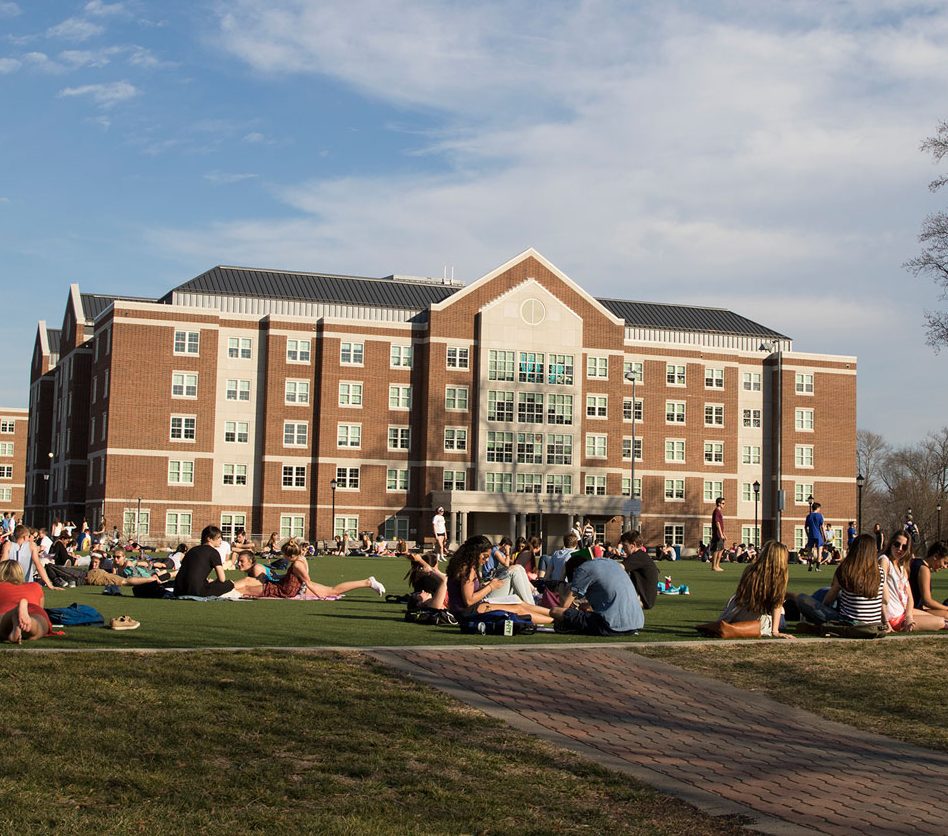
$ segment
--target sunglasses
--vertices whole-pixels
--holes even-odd
[[[893,549],[901,551],[907,549],[909,543],[902,541],[893,543]]]

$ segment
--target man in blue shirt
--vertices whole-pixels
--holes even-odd
[[[619,563],[609,558],[592,559],[585,553],[577,553],[567,561],[565,574],[570,590],[560,607],[553,608],[554,628],[558,632],[603,636],[636,634],[644,625],[644,613],[637,593],[629,576]],[[585,596],[592,611],[570,608],[576,596]]]
[[[815,565],[816,571],[820,571],[819,565],[821,550],[826,541],[824,517],[820,511],[822,504],[814,501],[811,505],[811,509],[805,520],[805,527],[807,538],[805,549],[809,556],[808,571],[813,571]]]

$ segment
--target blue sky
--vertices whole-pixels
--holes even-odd
[[[372,275],[453,273],[470,281],[532,245],[594,295],[726,306],[792,336],[798,351],[856,354],[860,361],[859,424],[901,444],[947,424],[946,362],[925,345],[923,313],[942,304],[932,283],[911,277],[899,265],[915,254],[921,219],[948,199],[926,189],[937,170],[917,147],[948,114],[948,11],[941,3],[903,2],[623,2],[309,2],[305,0],[0,2],[0,270],[9,314],[0,341],[9,372],[0,380],[0,403],[24,406],[36,319],[59,325],[69,281],[86,291],[154,296],[218,263]]]

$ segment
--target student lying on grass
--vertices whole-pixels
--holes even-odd
[[[51,625],[44,607],[44,590],[38,583],[30,582],[24,584],[24,574],[20,565],[14,560],[3,560],[0,566],[0,634],[3,641],[19,644],[23,641],[42,638],[51,632]]]
[[[447,595],[447,576],[437,568],[438,561],[436,553],[430,552],[423,555],[411,554],[404,555],[409,559],[411,564],[406,577],[418,602],[418,607],[439,610],[445,609]]]
[[[280,582],[275,582],[253,577],[247,577],[239,582],[242,595],[249,598],[296,598],[302,593],[307,592],[320,598],[336,597],[352,590],[363,588],[372,588],[380,597],[385,595],[385,587],[373,577],[355,581],[343,582],[331,587],[316,583],[310,579],[307,561],[301,555],[300,545],[293,541],[284,545],[282,553],[288,564],[286,573]]]
[[[939,571],[948,567],[948,545],[942,541],[937,541],[930,546],[925,558],[916,558],[911,561],[909,573],[909,579],[915,607],[935,616],[948,619],[948,599],[940,603],[932,596],[931,579],[932,573]]]
[[[530,616],[535,624],[548,624],[552,622],[549,610],[532,604],[532,592],[528,593],[530,600],[528,604],[523,594],[523,584],[532,591],[522,566],[500,567],[507,573],[505,577],[495,577],[485,584],[480,577],[480,569],[491,556],[492,545],[489,539],[481,534],[471,537],[451,556],[447,568],[448,605],[452,614],[459,619],[490,611],[504,611]],[[517,594],[511,594],[516,585]]]

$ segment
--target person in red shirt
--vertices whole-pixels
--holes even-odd
[[[51,625],[44,607],[44,589],[37,583],[23,583],[23,570],[16,561],[0,561],[0,640],[18,644],[25,640],[36,640],[51,633]]]
[[[711,567],[712,571],[719,572],[724,571],[720,566],[723,555],[726,548],[726,538],[724,530],[724,522],[723,509],[725,501],[724,497],[718,497],[716,500],[715,508],[712,514],[712,526],[711,543],[708,550],[711,555]]]

